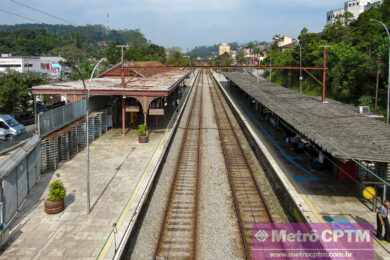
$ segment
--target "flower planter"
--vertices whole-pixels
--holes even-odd
[[[56,214],[62,212],[65,208],[64,198],[63,200],[53,201],[46,200],[44,204],[46,214]]]
[[[139,143],[148,143],[149,139],[148,136],[144,135],[146,136],[143,136],[139,135],[138,138]]]

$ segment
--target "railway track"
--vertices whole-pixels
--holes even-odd
[[[228,113],[229,108],[215,82],[209,72],[201,71],[195,83],[195,92],[185,126],[178,159],[175,168],[175,172],[168,200],[155,254],[156,259],[196,259],[197,248],[198,196],[200,188],[201,168],[202,121],[203,105],[203,87],[209,86],[224,159],[230,188],[232,192],[233,202],[246,259],[251,259],[252,239],[252,232],[253,224],[260,223],[272,223],[272,218],[262,193],[257,184],[248,158],[244,151],[239,137]]]
[[[264,198],[259,188],[256,183],[251,167],[241,145],[239,138],[227,112],[227,104],[223,102],[224,98],[211,75],[207,75],[207,82],[210,87],[211,97],[214,109],[221,142],[222,149],[228,176],[229,183],[233,197],[233,202],[241,235],[243,247],[245,252],[246,259],[251,259],[252,239],[252,232],[253,224],[258,223],[272,223],[272,218]]]
[[[201,136],[202,116],[203,111],[202,107],[203,99],[203,82],[206,74],[202,71],[196,80],[194,97],[192,101],[188,118],[185,127],[178,160],[175,169],[175,173],[170,191],[169,197],[155,255],[156,259],[196,259],[196,254],[197,224],[199,186],[201,174],[201,146],[202,140]]]

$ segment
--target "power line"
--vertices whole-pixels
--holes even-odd
[[[45,15],[58,20],[66,23],[73,24],[73,23],[69,21],[58,16],[54,15],[42,10],[36,8],[20,2],[13,0],[9,0],[12,2],[18,5],[32,10],[36,12],[38,12]]]
[[[30,18],[26,16],[20,15],[16,13],[2,9],[0,9],[0,12],[2,12],[10,15],[17,16],[17,17],[25,19],[30,21],[35,22],[41,23],[41,22],[32,18]]]

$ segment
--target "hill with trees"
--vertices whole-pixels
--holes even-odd
[[[125,52],[125,59],[131,61],[143,61],[154,60],[165,62],[166,56],[164,47],[154,44],[147,40],[143,34],[138,30],[112,30],[100,25],[90,25],[82,26],[60,25],[38,24],[21,24],[17,25],[0,25],[0,53],[9,53],[15,56],[46,56],[51,55],[64,57],[70,63],[79,68],[82,76],[73,69],[70,77],[71,79],[88,78],[92,70],[98,59],[106,57],[108,61],[100,67],[101,71],[105,69],[109,66],[120,62],[121,58],[121,50],[115,46],[119,44],[128,44],[129,48]],[[11,113],[29,110],[31,105],[31,97],[30,90],[33,85],[41,84],[47,80],[41,77],[43,76],[31,74],[22,74],[14,72],[7,74],[0,74],[0,112],[5,113]],[[174,62],[174,58],[171,58],[171,62]],[[181,58],[180,54],[175,56]]]
[[[110,63],[113,64],[120,61],[120,50],[114,46],[120,44],[128,44],[130,48],[126,51],[126,57],[130,60],[147,60],[156,59],[160,61],[165,61],[165,52],[164,48],[148,41],[142,33],[138,30],[116,30],[108,29],[101,25],[89,25],[83,26],[61,25],[39,24],[20,24],[16,25],[0,25],[0,53],[11,53],[14,55],[22,55],[27,56],[34,55],[38,56],[43,55],[56,55],[61,56],[75,63],[82,63],[89,59],[96,59],[107,56]]]

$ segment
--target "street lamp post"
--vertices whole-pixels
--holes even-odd
[[[106,61],[106,58],[103,58],[99,60],[99,61],[94,67],[90,76],[90,81],[92,80],[97,69],[101,64],[102,62]]]
[[[84,89],[88,90],[87,91],[86,108],[86,119],[85,117],[86,123],[86,129],[87,157],[87,174],[86,178],[87,188],[87,214],[89,214],[91,209],[90,204],[91,206],[90,197],[90,155],[89,134],[89,107],[90,91],[89,87],[87,87],[83,78],[80,71],[78,70],[83,82]],[[90,77],[90,81],[92,80],[95,73],[99,65],[104,61],[105,61],[105,58],[103,58],[95,65]]]
[[[386,121],[388,125],[390,122],[390,33],[389,29],[386,25],[386,24],[381,21],[374,19],[370,19],[370,21],[375,22],[381,24],[384,28],[386,32],[389,39],[389,53],[388,76],[388,80],[387,97],[387,112]]]
[[[87,90],[86,109],[86,114],[85,118],[86,124],[86,135],[87,155],[87,173],[86,177],[87,195],[87,214],[91,213],[90,212],[90,156],[89,151],[90,153],[89,144],[89,119],[88,121],[89,115],[89,103],[88,105],[89,99],[89,88],[87,88],[87,86],[85,82],[84,77],[78,67],[72,64],[70,64],[71,67],[76,70],[80,77],[83,85],[84,90]]]
[[[269,79],[271,83],[272,81],[272,57],[270,53],[270,72]]]

